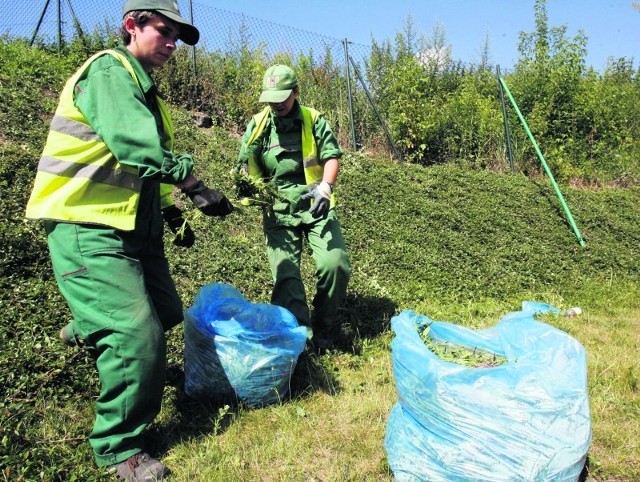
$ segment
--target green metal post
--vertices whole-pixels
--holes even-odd
[[[198,75],[197,66],[196,49],[195,45],[191,47],[192,64],[194,87],[192,103],[191,109],[195,109],[199,107],[198,102],[199,93],[198,90]],[[193,26],[195,25],[194,21],[193,6],[193,1],[191,0],[189,2],[190,20]]]
[[[57,5],[58,27],[58,53],[60,53],[62,49],[62,15],[61,4],[61,0],[58,0]]]
[[[501,78],[500,67],[498,64],[496,67],[496,71],[498,79],[498,86],[500,97],[503,114],[503,119],[505,135],[507,150],[507,154],[512,174],[515,170],[514,165],[514,161],[513,157],[511,139],[508,118],[508,113],[506,107],[502,85],[500,81]]]
[[[351,130],[352,138],[352,144],[354,152],[357,152],[357,142],[356,138],[354,118],[353,113],[353,103],[352,96],[350,79],[351,75],[350,73],[349,58],[348,45],[349,41],[346,37],[343,41],[344,48],[345,62],[346,73],[347,93],[350,121]]]
[[[48,7],[50,0],[46,0],[46,2],[42,11],[36,27],[34,31],[30,42],[30,46],[33,46],[35,40],[38,32],[42,23],[44,17],[48,8]]]
[[[522,115],[504,80],[500,77],[500,82],[523,126],[533,146],[535,151],[539,158],[545,171],[548,176],[564,210],[568,220],[581,246],[586,245],[566,203],[562,194],[539,148],[530,130],[526,121]]]
[[[384,120],[380,114],[367,88],[366,84],[355,63],[349,55],[349,59],[351,62],[355,73],[362,86],[367,98],[375,113],[384,131],[393,152],[397,159],[402,162],[403,160],[402,156],[396,146],[389,132],[386,124]]]

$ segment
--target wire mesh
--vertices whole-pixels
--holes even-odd
[[[182,15],[188,18],[193,14],[193,22],[198,28],[201,34],[199,47],[209,51],[232,51],[242,39],[251,48],[263,47],[267,55],[278,53],[288,53],[294,57],[301,52],[321,57],[329,51],[338,65],[344,65],[343,40],[281,24],[271,22],[247,15],[223,10],[194,1],[190,6],[188,1],[180,1]],[[24,37],[51,43],[58,41],[58,36],[67,41],[77,33],[78,24],[84,33],[91,33],[98,29],[107,28],[116,31],[120,25],[123,0],[21,0],[20,2],[10,1],[3,1],[0,7],[0,33],[15,37]],[[354,60],[359,61],[368,57],[370,50],[370,46],[350,42],[349,51]]]
[[[280,58],[284,55],[297,60],[301,55],[321,66],[329,55],[332,66],[346,70],[345,42],[348,42],[348,54],[356,63],[364,63],[370,55],[371,47],[290,26],[263,20],[249,15],[227,11],[194,1],[180,0],[181,14],[192,21],[200,31],[200,40],[193,54],[196,66],[193,70],[193,75],[198,76],[198,52],[236,53],[243,48],[253,51],[261,51],[267,64],[274,58]],[[0,5],[0,33],[12,37],[28,38],[34,44],[62,45],[78,36],[106,33],[117,34],[121,24],[123,0],[22,0],[21,2],[3,1]],[[336,130],[343,143],[350,144],[351,128],[345,129],[349,123],[336,120]],[[332,117],[344,117],[348,108],[346,104],[347,94],[343,91],[340,95],[344,103]],[[353,94],[362,89],[354,79],[351,86]],[[361,105],[359,111],[369,111],[371,106]],[[332,90],[344,90],[345,86],[339,85]]]

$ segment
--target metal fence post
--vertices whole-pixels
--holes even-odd
[[[546,173],[549,178],[573,231],[581,246],[585,246],[585,242],[575,222],[563,195],[558,186],[550,169],[541,152],[537,143],[534,138],[524,117],[520,111],[503,78],[499,76],[499,81],[504,89],[526,133],[529,138],[534,149]]]
[[[343,41],[345,58],[346,77],[347,87],[347,94],[349,111],[353,150],[357,152],[357,143],[356,139],[353,112],[353,103],[351,90],[350,75],[349,57],[348,46],[348,39],[345,38]]]
[[[196,47],[194,44],[191,48],[192,66],[194,85],[194,91],[193,93],[194,97],[192,100],[192,108],[195,109],[198,104],[198,80],[197,75],[196,52]],[[195,25],[194,21],[193,8],[193,1],[189,0],[190,16],[191,25]]]
[[[384,120],[380,114],[377,108],[357,67],[355,63],[351,57],[349,58],[353,65],[354,71],[357,77],[361,83],[367,98],[377,117],[384,131],[390,146],[394,154],[395,154],[399,161],[404,161],[392,138],[389,132],[386,124]]]
[[[514,162],[511,144],[510,130],[508,120],[508,114],[504,97],[504,90],[501,82],[500,81],[501,75],[500,70],[500,66],[497,64],[496,68],[498,87],[499,91],[503,115],[504,127],[508,158],[512,174],[514,171]]]
[[[33,46],[35,39],[40,28],[48,7],[50,0],[46,0],[46,2],[42,11],[36,27],[32,35],[32,37],[30,42],[30,46]]]
[[[62,47],[62,17],[61,4],[61,0],[58,0],[57,3],[58,28],[58,53],[61,53]]]

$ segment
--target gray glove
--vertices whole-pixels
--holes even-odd
[[[315,218],[325,217],[330,208],[330,201],[332,190],[332,185],[325,181],[323,181],[310,191],[301,196],[301,200],[309,199],[313,199],[313,203],[309,211]]]

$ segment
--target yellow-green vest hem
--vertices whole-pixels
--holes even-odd
[[[139,178],[135,169],[119,163],[106,145],[74,103],[73,94],[75,86],[93,62],[100,56],[111,55],[121,62],[140,88],[140,83],[129,60],[122,54],[114,50],[104,50],[92,56],[69,78],[60,94],[60,98],[38,166],[33,189],[26,210],[26,219],[42,219],[103,225],[126,231],[134,230],[137,210],[143,181]],[[156,96],[157,105],[162,119],[165,141],[168,148],[172,150],[174,137],[173,124],[167,107],[160,97]],[[162,208],[173,204],[171,197],[173,185],[160,184]]]

